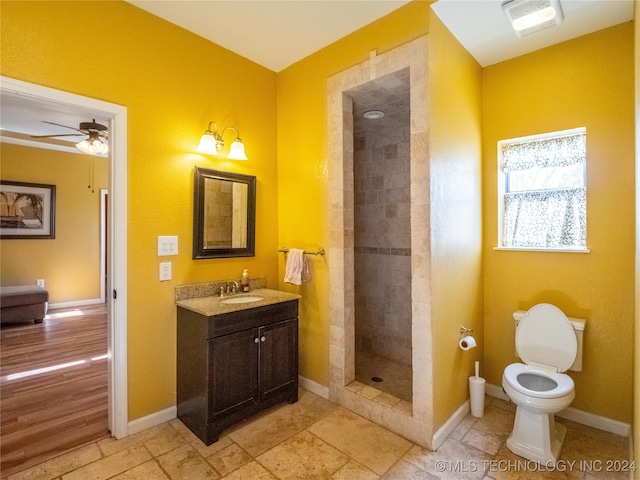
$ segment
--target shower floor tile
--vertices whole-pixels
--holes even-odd
[[[411,366],[406,366],[389,359],[366,352],[360,351],[356,351],[356,380],[361,383],[370,386],[407,402],[412,402],[412,370]],[[377,381],[373,378],[380,380],[383,381]]]

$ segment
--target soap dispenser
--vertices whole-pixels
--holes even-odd
[[[248,273],[248,269],[244,269],[242,275],[241,284],[241,288],[244,293],[249,292],[250,288],[249,283]]]

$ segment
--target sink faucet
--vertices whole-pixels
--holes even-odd
[[[227,282],[227,293],[232,295],[236,294],[239,290],[239,285],[237,281],[231,281]]]

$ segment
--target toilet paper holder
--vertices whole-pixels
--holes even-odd
[[[463,335],[467,335],[473,333],[473,329],[464,326],[460,326],[460,334]]]

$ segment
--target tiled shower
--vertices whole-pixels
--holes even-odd
[[[405,69],[361,85],[353,94],[354,108],[354,240],[356,380],[411,402],[412,321],[411,316],[411,257],[410,136],[409,71]],[[384,118],[370,119],[363,117],[364,113],[372,110],[384,112]]]
[[[329,231],[327,238],[330,282],[329,305],[331,312],[330,339],[330,375],[329,398],[340,405],[427,448],[439,445],[444,437],[433,430],[433,397],[431,332],[430,245],[430,208],[428,102],[428,77],[427,73],[428,37],[424,36],[381,54],[371,51],[368,60],[336,74],[327,80],[328,129],[330,136],[328,147],[328,166],[329,194],[327,200]],[[358,278],[355,260],[355,143],[364,135],[356,133],[355,124],[367,109],[384,109],[386,122],[401,117],[401,125],[409,131],[410,221],[410,297],[411,313],[407,328],[411,333],[411,366],[403,366],[410,386],[409,401],[384,391],[390,378],[372,387],[356,379],[356,370],[360,368],[356,352],[356,285]],[[402,365],[392,360],[371,354],[374,359],[385,359],[377,366]],[[386,130],[398,132],[390,124]],[[384,234],[395,234],[399,232],[387,230]],[[393,156],[392,146],[386,154]],[[382,133],[376,136],[384,142]],[[375,269],[384,271],[384,265]],[[400,140],[394,141],[400,147]]]

